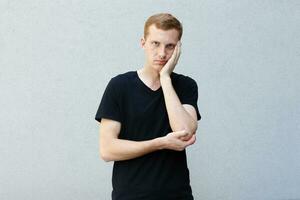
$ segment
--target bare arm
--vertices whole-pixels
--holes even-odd
[[[194,107],[188,104],[182,105],[173,87],[170,76],[166,75],[167,76],[161,76],[160,80],[164,95],[165,102],[169,120],[170,125],[173,131],[184,130],[191,134],[195,133],[197,129],[197,116],[196,111]]]
[[[179,59],[181,52],[181,43],[179,40],[173,52],[171,57],[161,70],[160,73],[160,81],[164,96],[170,125],[173,131],[186,130],[190,135],[186,138],[188,139],[196,132],[197,128],[197,116],[196,111],[194,107],[190,105],[182,105],[173,87],[170,75],[174,69]]]
[[[119,139],[118,138],[121,128],[121,123],[116,121],[103,118],[100,124],[99,137],[99,149],[101,158],[106,161],[116,161],[132,159],[138,157],[142,156],[151,152],[163,149],[170,149],[180,151],[184,149],[189,145],[193,144],[196,138],[194,137],[187,141],[180,140],[180,137],[183,137],[187,135],[186,131],[173,132],[163,137],[156,138],[151,140],[143,141],[134,141]]]

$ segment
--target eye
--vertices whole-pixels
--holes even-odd
[[[175,46],[171,44],[169,46],[168,44],[166,48],[171,50],[174,49]]]
[[[152,45],[157,46],[159,46],[159,42],[155,41],[154,42],[153,40]]]

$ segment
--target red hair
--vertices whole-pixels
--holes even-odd
[[[159,13],[149,17],[145,23],[144,30],[144,39],[145,37],[145,40],[149,33],[149,27],[154,24],[158,29],[167,30],[173,29],[177,30],[179,34],[178,38],[180,41],[182,34],[183,30],[181,22],[172,15],[168,13]]]

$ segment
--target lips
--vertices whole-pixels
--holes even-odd
[[[160,60],[155,60],[156,63],[160,64],[164,64],[168,61]]]

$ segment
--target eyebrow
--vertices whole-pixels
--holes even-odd
[[[169,43],[165,45],[167,46],[171,45],[175,46],[177,45],[173,43]],[[154,42],[161,43],[159,41],[153,40],[150,42]]]

